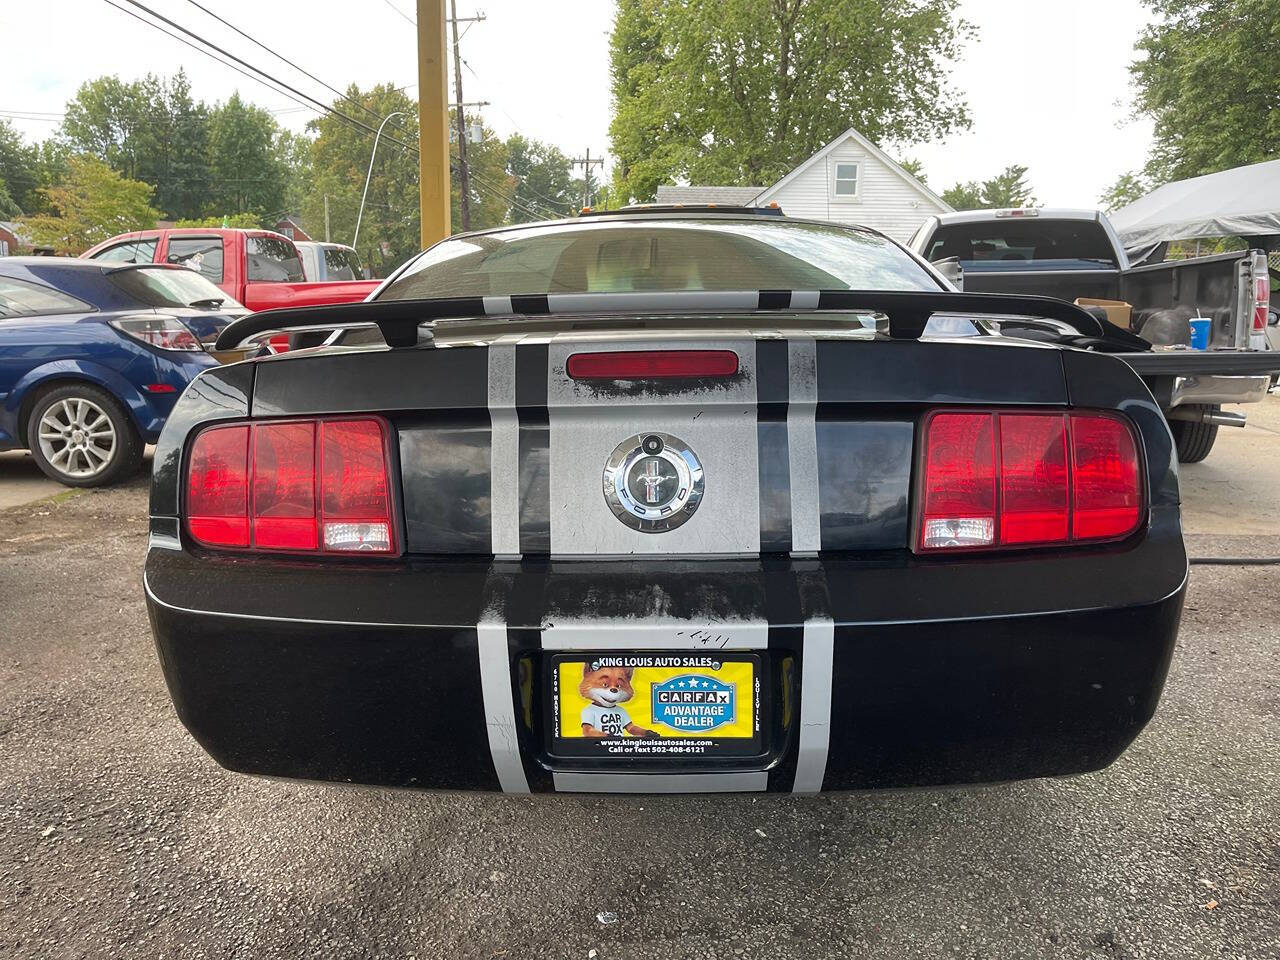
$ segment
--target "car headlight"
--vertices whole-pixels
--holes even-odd
[[[160,315],[127,317],[110,320],[110,325],[128,336],[160,349],[182,351],[202,351],[203,347],[188,327],[175,317]]]

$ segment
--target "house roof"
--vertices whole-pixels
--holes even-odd
[[[861,148],[883,163],[919,194],[942,208],[944,212],[953,212],[953,208],[900,166],[874,144],[855,129],[851,127],[819,150],[777,182],[763,191],[755,198],[757,205],[763,205],[777,199],[777,192],[817,163],[823,160],[846,140],[851,139]]]
[[[661,204],[683,203],[694,204],[719,203],[730,205],[748,206],[765,188],[757,186],[695,186],[661,185],[657,187],[656,201]]]

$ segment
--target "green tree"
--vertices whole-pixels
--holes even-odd
[[[941,193],[941,198],[953,208],[958,211],[980,209],[984,207],[981,184],[976,181],[959,182]]]
[[[20,135],[7,119],[0,119],[0,181],[5,184],[10,205],[10,213],[5,216],[15,215],[12,210],[31,212],[35,208],[38,198],[37,189],[41,184],[37,149],[25,143]]]
[[[770,0],[619,0],[610,46],[614,114],[610,128],[617,199],[651,200],[659,184],[685,178],[694,183],[767,184],[779,178],[851,125],[875,142],[921,142],[969,125],[964,101],[949,85],[947,72],[972,28],[956,16],[954,0]]]
[[[9,219],[17,216],[22,213],[21,209],[8,191],[7,184],[1,176],[0,179],[0,219]]]
[[[199,215],[210,202],[211,177],[209,159],[209,114],[206,106],[192,99],[189,79],[181,69],[169,79],[150,74],[140,80],[127,83],[112,75],[84,83],[68,104],[60,136],[71,152],[96,156],[126,177],[156,184],[155,202],[167,217],[187,218]]]
[[[495,136],[492,130],[482,126],[483,136],[478,140],[468,139],[468,159],[471,229],[483,229],[504,224],[514,207],[513,202],[516,181],[507,171],[507,144]],[[450,144],[451,178],[451,220],[453,233],[462,230],[460,203],[460,177],[458,173],[458,150],[455,142]],[[521,219],[541,219],[548,215],[534,212],[534,208],[528,208]],[[468,116],[467,121],[469,131],[472,124],[479,122],[479,118]],[[456,121],[451,110],[450,129],[456,129]]]
[[[363,261],[383,273],[420,250],[420,208],[417,145],[417,102],[388,83],[364,91],[351,84],[345,94],[364,108],[342,99],[333,105],[343,113],[376,128],[380,120],[397,111],[403,114],[388,121],[378,144],[358,239],[358,249]],[[354,126],[331,114],[311,120],[307,130],[315,137],[306,144],[294,144],[293,176],[289,194],[308,228],[316,237],[323,234],[325,196],[329,205],[331,237],[336,242],[351,243],[373,146],[373,134]]]
[[[915,158],[908,158],[898,161],[898,166],[923,185],[927,185],[927,178],[922,162]]]
[[[1028,170],[1027,166],[1014,164],[1007,167],[993,178],[983,181],[981,188],[983,206],[987,208],[1013,208],[1034,206],[1036,202],[1026,178]]]
[[[1145,173],[1158,182],[1168,182],[1280,157],[1280,102],[1277,98],[1275,73],[1280,57],[1280,7],[1275,0],[1144,0],[1158,21],[1145,29],[1136,46],[1140,56],[1129,67],[1137,89],[1136,110],[1154,120],[1154,140]]]
[[[98,158],[126,178],[136,178],[142,156],[149,148],[147,129],[150,123],[140,82],[127,83],[114,76],[105,76],[83,83],[76,94],[67,104],[61,133],[73,153],[90,155]]]
[[[41,188],[51,213],[22,218],[22,222],[36,246],[49,246],[60,252],[75,255],[102,241],[120,233],[154,227],[158,213],[150,204],[153,188],[145,183],[124,178],[98,158],[86,155],[69,158],[66,179],[55,186]]]
[[[514,203],[510,215],[513,222],[522,222],[531,218],[528,211],[535,210],[542,216],[563,217],[571,215],[580,204],[580,192],[575,192],[570,161],[559,148],[514,133],[506,140],[507,160],[507,172],[514,182]]]
[[[258,229],[267,226],[258,215],[250,213],[236,213],[238,214],[222,215],[178,220],[174,226],[181,228],[193,227],[198,228],[231,228]]]
[[[284,210],[286,170],[275,150],[278,127],[274,119],[267,111],[244,102],[236,92],[226,102],[215,107],[210,113],[209,128],[211,187],[207,194],[204,213],[220,211],[230,214],[251,213],[270,219]]]
[[[1154,189],[1154,185],[1139,173],[1130,172],[1121,175],[1099,198],[1099,203],[1106,212],[1110,213],[1139,199]]]
[[[1028,207],[1037,204],[1026,178],[1028,170],[1027,166],[1015,164],[1009,166],[993,177],[982,182],[970,181],[957,183],[941,194],[942,199],[955,209],[962,210]]]

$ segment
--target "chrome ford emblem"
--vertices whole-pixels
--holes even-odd
[[[690,519],[702,499],[704,482],[702,465],[691,449],[676,437],[663,433],[637,434],[618,445],[608,459],[603,474],[603,490],[606,501],[616,516],[624,523],[641,532],[656,533],[674,529]]]

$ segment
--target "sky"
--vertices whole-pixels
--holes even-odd
[[[985,179],[1013,162],[1026,165],[1038,201],[1053,206],[1091,206],[1119,174],[1142,166],[1150,136],[1150,122],[1129,120],[1129,65],[1133,43],[1149,17],[1138,0],[961,0],[961,14],[978,28],[952,78],[969,103],[974,126],[944,142],[889,148],[891,153],[922,160],[929,185],[939,191],[960,180]],[[609,0],[459,0],[460,18],[482,11],[487,19],[467,26],[462,43],[464,98],[490,102],[481,110],[486,124],[502,137],[514,132],[556,144],[570,156],[605,155],[609,144],[608,39],[614,4]],[[31,141],[51,134],[66,103],[84,81],[107,73],[134,80],[150,71],[167,75],[182,66],[191,78],[195,96],[210,102],[224,100],[234,91],[274,113],[280,124],[300,130],[314,113],[126,15],[103,0],[43,0],[39,3],[0,2],[0,48],[5,50],[5,82],[0,87],[0,111]],[[307,3],[269,3],[262,0],[198,0],[204,6],[335,87],[392,82],[416,94],[414,0],[311,0]],[[189,0],[140,0],[149,7],[326,103],[332,94],[210,18]],[[124,0],[111,1],[141,14]]]

